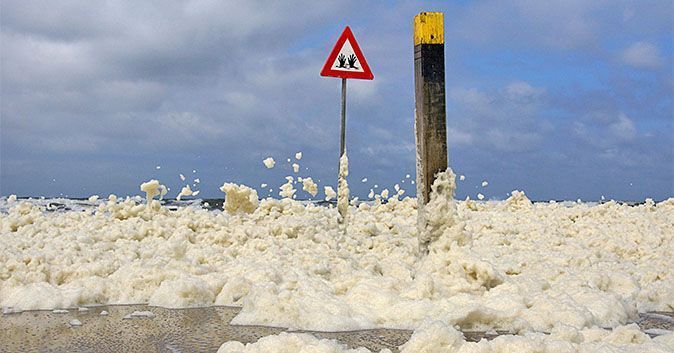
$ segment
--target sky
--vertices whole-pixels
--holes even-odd
[[[414,101],[412,19],[420,11],[443,11],[445,18],[445,62],[449,165],[466,180],[458,182],[457,199],[482,193],[487,199],[505,199],[513,189],[524,190],[531,200],[568,199],[662,200],[674,196],[674,135],[673,4],[669,1],[349,1],[46,1],[4,0],[0,6],[0,195],[78,197],[140,194],[139,183],[154,178],[167,185],[173,198],[184,184],[199,178],[200,197],[224,197],[218,188],[224,182],[242,183],[257,188],[261,198],[270,194],[259,185],[266,182],[276,198],[286,175],[310,176],[322,186],[336,186],[339,147],[340,79],[319,76],[323,64],[344,26],[350,26],[376,78],[374,80],[348,80],[347,139],[352,196],[364,198],[376,183],[378,191],[399,184],[409,197],[415,195]],[[301,172],[295,175],[287,159],[302,151]],[[277,162],[275,169],[266,169],[261,161],[271,155]],[[298,198],[310,196],[299,190]]]

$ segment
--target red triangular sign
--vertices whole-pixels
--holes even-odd
[[[332,51],[328,57],[321,71],[321,76],[327,76],[343,78],[365,79],[372,80],[374,77],[358,45],[353,34],[348,26],[347,26],[337,41]]]

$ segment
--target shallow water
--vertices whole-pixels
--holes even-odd
[[[0,316],[0,352],[167,352],[215,352],[223,342],[235,340],[244,343],[252,343],[265,336],[288,332],[285,328],[259,326],[229,325],[230,320],[239,312],[241,308],[218,306],[199,308],[170,309],[140,305],[112,305],[88,307],[86,311],[72,309],[65,313],[40,310]],[[364,347],[376,352],[387,347],[396,353],[399,346],[406,342],[413,333],[408,330],[377,329],[341,332],[292,331],[310,333],[318,338],[334,339],[350,348]],[[674,313],[642,313],[637,323],[644,333],[674,331]],[[481,332],[464,332],[467,341],[478,341],[483,338],[491,339],[497,336]],[[149,311],[156,317],[135,317],[128,319],[123,318],[135,311]],[[69,322],[74,319],[80,320],[82,326],[71,327]],[[107,316],[99,315],[104,310],[108,312]]]

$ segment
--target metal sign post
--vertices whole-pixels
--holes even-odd
[[[340,145],[340,152],[339,159],[343,156],[345,152],[345,141],[346,119],[346,93],[347,79],[342,77],[341,100],[341,122]]]

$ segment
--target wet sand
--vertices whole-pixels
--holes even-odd
[[[91,306],[85,312],[73,308],[66,313],[55,313],[51,311],[31,311],[15,314],[0,315],[0,352],[93,352],[97,353],[112,352],[216,352],[222,343],[233,340],[248,343],[256,342],[260,338],[289,330],[283,328],[229,325],[230,320],[239,312],[240,308],[232,307],[221,307],[170,309],[140,305]],[[413,332],[406,330],[377,329],[343,332],[308,332],[319,338],[335,339],[351,348],[365,347],[376,352],[386,347],[397,353],[397,348],[409,339]],[[674,330],[674,313],[648,313],[641,315],[637,322],[643,331],[650,333],[659,330]],[[492,339],[497,336],[480,332],[463,332],[468,341],[478,341],[483,338]],[[123,318],[135,311],[150,311],[156,316]],[[75,319],[81,322],[82,326],[72,326],[68,323]],[[99,315],[104,310],[108,312],[107,316]]]

